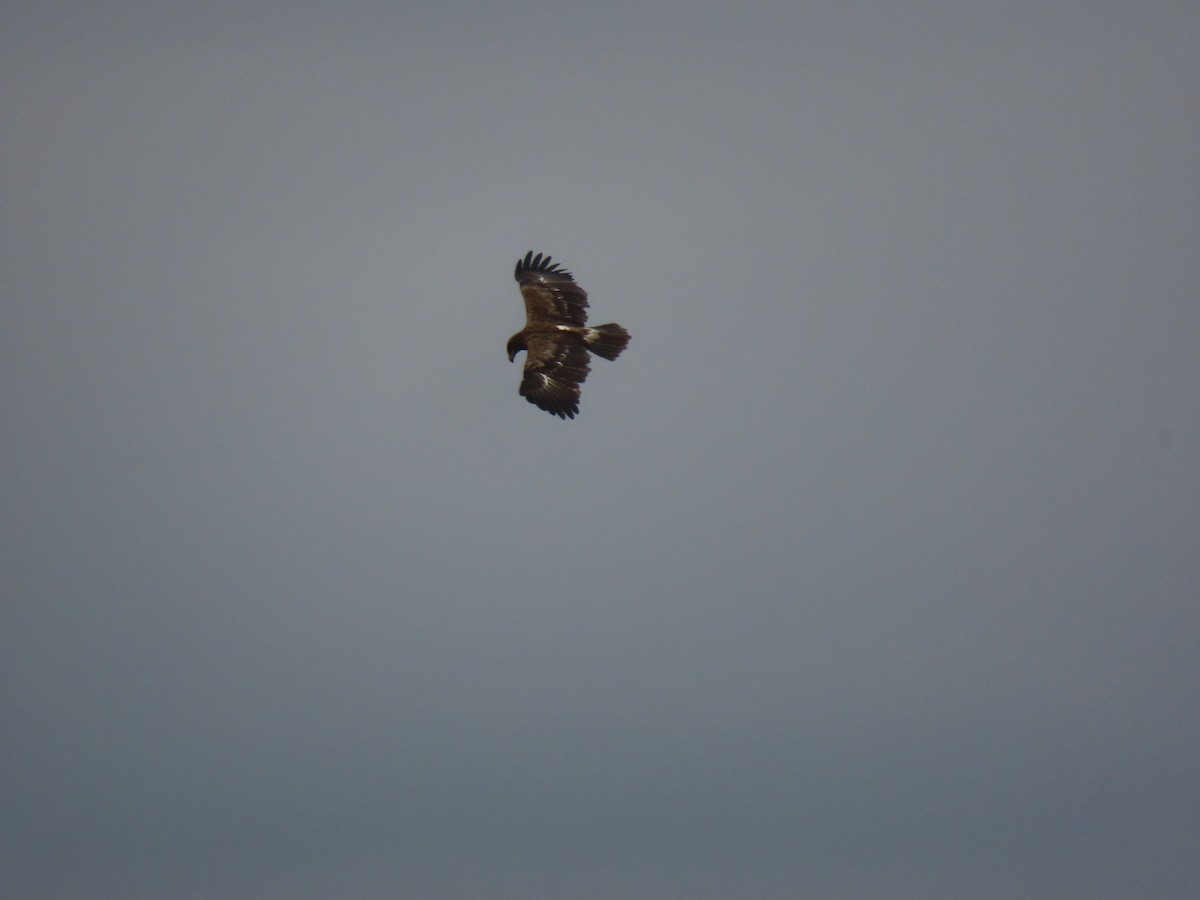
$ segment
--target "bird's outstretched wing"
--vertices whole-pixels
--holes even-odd
[[[529,338],[523,375],[519,393],[540,408],[562,418],[573,418],[579,411],[580,386],[587,378],[589,371],[589,355],[582,341],[574,334],[537,333]]]
[[[514,274],[525,303],[528,325],[543,324],[561,324],[586,325],[588,301],[586,292],[575,282],[571,273],[552,263],[550,255],[534,254],[531,250],[525,257],[517,262]]]

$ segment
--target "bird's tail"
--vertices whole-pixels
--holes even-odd
[[[584,338],[589,350],[606,359],[615,360],[626,347],[630,340],[630,333],[618,324],[612,323],[585,328]]]

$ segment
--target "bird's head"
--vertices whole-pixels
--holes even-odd
[[[522,350],[526,350],[526,345],[519,333],[512,336],[507,345],[507,351],[510,362],[515,361],[515,355]]]

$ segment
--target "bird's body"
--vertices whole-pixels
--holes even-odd
[[[518,261],[514,274],[525,303],[527,318],[526,326],[509,340],[507,350],[511,362],[521,350],[527,351],[520,394],[545,411],[563,418],[573,418],[578,412],[580,386],[589,373],[589,352],[615,360],[628,344],[631,335],[616,323],[587,327],[587,293],[575,283],[571,273],[552,263],[550,256],[530,252]]]

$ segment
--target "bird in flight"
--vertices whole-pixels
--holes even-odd
[[[527,352],[519,393],[541,409],[565,419],[574,417],[579,411],[580,386],[589,374],[589,351],[610,360],[616,359],[629,343],[630,333],[615,323],[590,327],[586,325],[588,301],[586,292],[575,282],[571,273],[552,263],[550,256],[529,252],[517,262],[514,275],[525,303],[527,319],[526,326],[508,341],[507,350],[511,362],[522,349]]]

